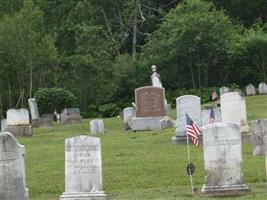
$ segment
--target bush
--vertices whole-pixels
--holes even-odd
[[[61,88],[40,88],[35,94],[35,98],[38,105],[39,110],[41,114],[46,113],[51,113],[55,110],[60,111],[66,107],[76,107],[77,105],[77,98],[69,91],[65,89]]]
[[[113,103],[108,103],[110,104],[105,104],[99,107],[99,114],[103,117],[113,117],[118,115],[120,111],[121,110],[119,106]]]

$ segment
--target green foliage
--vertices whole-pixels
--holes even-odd
[[[38,105],[39,110],[41,114],[46,113],[53,113],[53,111],[62,112],[60,111],[66,107],[68,108],[77,106],[77,98],[69,91],[65,89],[61,88],[41,88],[35,93],[35,97]]]
[[[103,117],[113,117],[118,115],[121,110],[120,107],[119,108],[116,104],[112,103],[108,103],[110,104],[105,104],[99,107],[99,114]]]

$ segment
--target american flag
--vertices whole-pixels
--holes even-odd
[[[213,108],[211,108],[209,120],[209,124],[213,124],[215,121],[215,116]]]
[[[197,147],[199,144],[199,140],[200,130],[196,124],[194,122],[188,115],[186,112],[186,125],[187,123],[186,132],[187,136],[191,138],[193,145],[194,143]]]

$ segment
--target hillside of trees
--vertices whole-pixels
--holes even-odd
[[[257,84],[262,81],[267,81],[267,0],[183,0],[110,0],[106,1],[92,0],[0,0],[0,111],[2,118],[8,108],[27,107],[27,99],[34,96],[38,89],[55,87],[64,88],[72,92],[77,98],[80,109],[85,112],[95,110],[100,106],[113,104],[121,106],[134,100],[134,88],[150,84],[151,65],[156,64],[164,86],[167,92],[172,92],[184,88],[196,89],[226,85],[235,84],[241,87],[249,83]]]

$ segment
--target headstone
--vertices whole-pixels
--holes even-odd
[[[220,96],[229,92],[230,92],[230,88],[225,86],[222,86],[220,89]]]
[[[239,128],[236,124],[217,123],[203,127],[202,131],[203,137],[204,160],[205,176],[205,183],[202,188],[202,193],[208,196],[226,196],[239,195],[245,193],[249,191],[249,189],[243,181],[242,166],[242,149],[241,136]]]
[[[47,114],[42,114],[42,115],[39,119],[39,127],[42,128],[51,128],[53,125],[54,115],[52,114],[45,113]]]
[[[10,132],[14,135],[17,136],[31,136],[32,134],[32,128],[30,124],[29,115],[29,113],[27,109],[9,109],[7,112],[7,125],[5,131]]]
[[[231,92],[221,96],[221,106],[222,122],[227,123],[233,123],[238,125],[239,127],[240,125],[240,131],[243,132],[247,132],[249,131],[249,127],[247,121],[246,105],[245,98],[237,92]]]
[[[246,88],[246,94],[247,96],[256,95],[256,90],[254,86],[252,86],[254,85],[250,83]]]
[[[129,123],[129,121],[131,121],[133,117],[137,116],[136,115],[136,111],[134,107],[128,107],[124,109],[123,110],[123,121],[125,130],[128,130],[130,128]]]
[[[25,172],[24,155],[25,153],[24,146],[19,144],[15,137],[10,133],[6,132],[2,132],[0,135],[0,192],[0,200],[29,200],[28,194],[28,190],[26,187],[26,179]]]
[[[146,86],[146,87],[137,88],[135,91],[136,112],[136,117],[158,117],[165,116],[165,110],[164,106],[165,92],[164,88],[150,86]]]
[[[32,126],[34,127],[38,127],[39,125],[39,120],[38,122],[40,115],[39,117],[39,113],[36,101],[34,98],[30,98],[29,100],[28,98],[28,102],[31,116]]]
[[[201,125],[201,106],[200,99],[198,96],[190,95],[185,95],[177,98],[176,99],[176,105],[177,117],[177,121],[176,136],[180,136],[184,137],[185,136],[186,128],[186,118],[185,114],[187,113],[189,116],[196,124],[200,129]]]
[[[9,109],[7,112],[7,125],[28,125],[30,124],[29,117],[29,113],[27,109]]]
[[[99,134],[105,133],[104,124],[103,120],[101,119],[93,119],[95,120],[91,120],[90,123],[90,131],[92,134],[96,134],[101,133]]]
[[[7,121],[8,120],[4,119],[2,120],[1,121],[1,131],[5,131],[7,126]]]
[[[81,119],[82,119],[80,115],[80,111],[79,108],[65,108],[62,112],[60,116],[61,122],[63,125],[74,124],[81,123]]]
[[[103,190],[102,175],[102,167],[101,148],[100,139],[95,137],[81,136],[70,138],[65,140],[65,192],[61,195],[60,200],[106,200],[106,195]]]
[[[256,120],[251,122],[251,129],[252,137],[253,151],[253,155],[264,155],[265,151],[264,144],[264,136],[266,136],[267,134],[267,119],[259,119],[261,120]]]
[[[206,125],[210,124],[210,118],[211,108],[205,108],[201,111],[202,127]],[[222,122],[221,121],[221,109],[219,108],[213,108],[214,113],[215,117],[215,119],[214,123]]]
[[[265,82],[261,82],[258,87],[259,90],[259,94],[267,94],[267,86]]]
[[[162,89],[162,84],[160,79],[160,75],[157,73],[156,69],[156,65],[152,65],[151,67],[152,71],[153,72],[151,76],[152,86],[157,87],[161,87]]]

